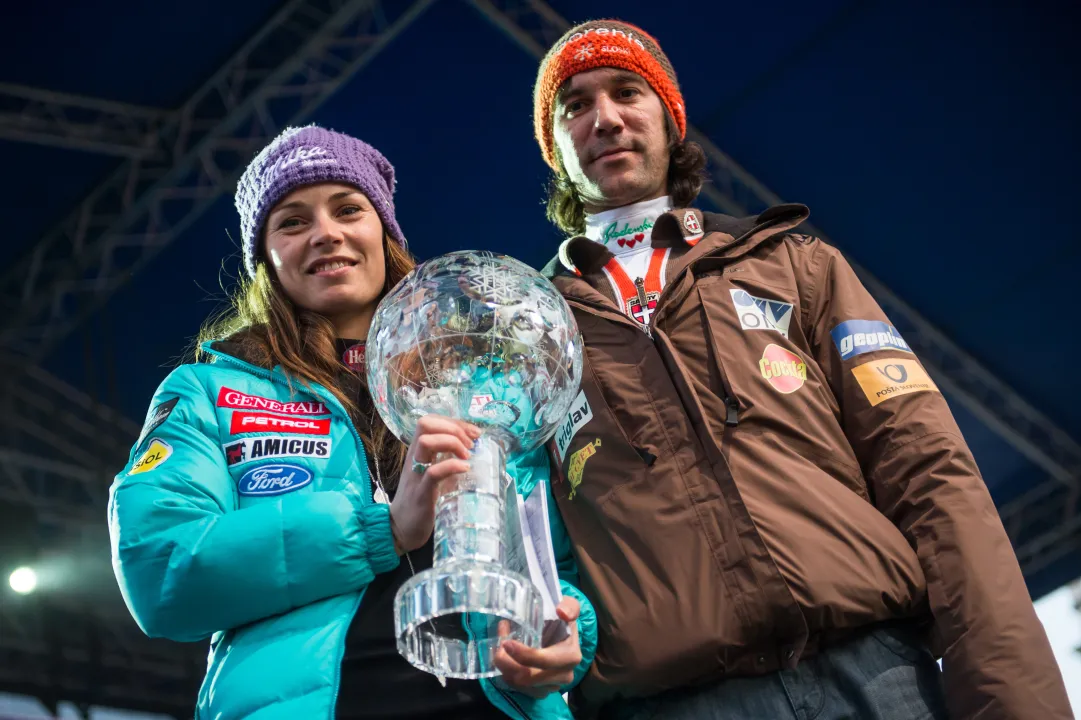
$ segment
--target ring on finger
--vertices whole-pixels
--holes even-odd
[[[411,468],[414,473],[418,475],[423,475],[432,464],[431,462],[425,463],[414,459],[412,463]]]

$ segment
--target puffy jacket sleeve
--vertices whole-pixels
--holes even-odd
[[[801,293],[811,348],[838,401],[845,432],[859,460],[877,508],[897,526],[915,550],[927,581],[928,598],[934,619],[933,640],[941,654],[951,718],[1043,719],[1072,717],[1060,673],[1035,611],[1015,556],[987,488],[942,394],[837,249],[815,240],[799,251],[808,266]]]
[[[235,486],[226,467],[210,393],[203,382],[208,366],[185,365],[172,372],[156,392],[152,407],[175,398],[176,403],[166,420],[133,448],[128,463],[111,487],[108,514],[113,566],[123,597],[136,621],[147,635],[191,642],[328,597],[361,589],[377,575],[397,566],[386,505],[365,505],[360,497],[338,492],[291,493],[239,510]],[[141,454],[156,439],[165,444],[171,453],[150,470],[132,473]]]

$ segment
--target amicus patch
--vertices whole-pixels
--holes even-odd
[[[329,458],[333,443],[330,438],[322,439],[274,435],[272,436],[248,437],[223,446],[227,466],[233,466],[255,460],[287,458]]]
[[[240,479],[238,486],[238,493],[243,496],[273,496],[283,494],[297,490],[311,483],[314,475],[308,470],[300,466],[288,464],[271,464],[258,466],[247,471]]]

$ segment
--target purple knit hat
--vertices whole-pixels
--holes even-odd
[[[255,277],[257,247],[267,215],[280,200],[298,187],[325,182],[339,182],[355,186],[366,195],[381,219],[389,236],[404,248],[406,241],[396,221],[393,202],[395,183],[394,168],[379,151],[359,139],[314,125],[287,128],[252,160],[238,183],[235,201],[241,224],[244,265],[250,277]]]

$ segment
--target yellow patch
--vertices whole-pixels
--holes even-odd
[[[171,455],[173,451],[172,447],[160,439],[154,438],[147,449],[139,459],[135,462],[130,471],[129,475],[147,472],[156,468],[164,463]]]
[[[577,488],[580,485],[585,464],[588,459],[597,453],[597,448],[601,447],[601,441],[599,438],[588,444],[571,454],[569,461],[567,475],[571,488],[568,499],[573,499]]]
[[[890,358],[867,363],[851,369],[853,374],[872,406],[876,406],[892,397],[926,391],[938,392],[938,388],[927,374],[918,361],[911,359]]]

